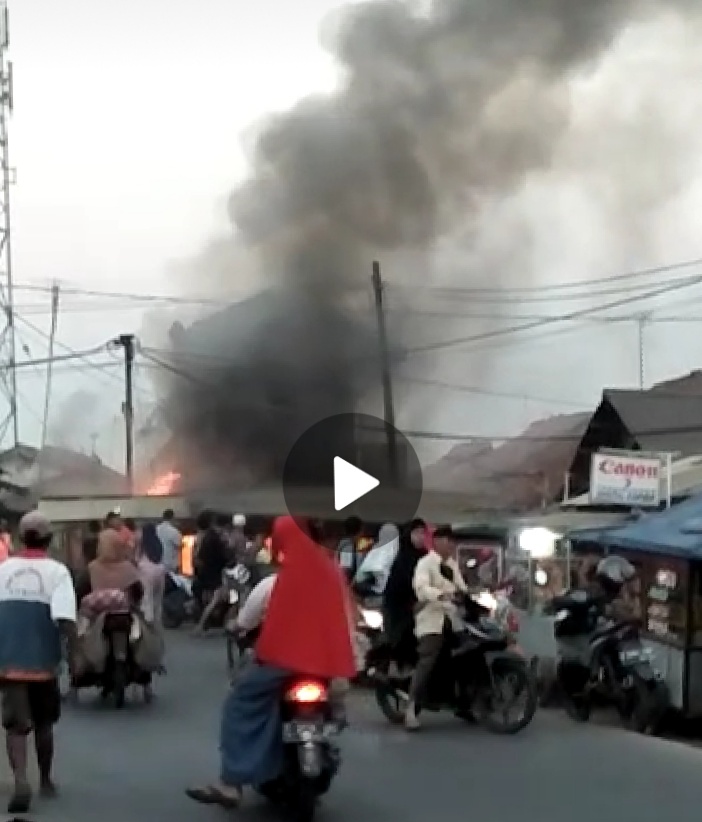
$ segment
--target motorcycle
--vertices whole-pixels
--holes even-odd
[[[576,721],[585,722],[590,719],[593,706],[599,702],[615,706],[625,726],[639,733],[656,734],[669,707],[668,692],[660,672],[654,667],[651,650],[642,644],[638,622],[634,620],[612,620],[604,617],[599,606],[583,591],[573,591],[553,600],[546,610],[554,616],[554,634],[558,647],[558,658],[556,668],[556,681],[568,715]]]
[[[330,709],[327,684],[319,680],[298,678],[292,680],[285,692],[282,708],[284,752],[283,772],[276,779],[257,787],[260,794],[289,811],[296,822],[312,822],[320,797],[328,792],[340,765],[340,752],[335,740],[342,730],[341,724],[335,720]]]
[[[490,610],[466,595],[458,600],[463,619],[464,630],[447,638],[428,682],[426,700],[418,709],[437,711],[449,708],[459,717],[471,722],[476,721],[494,733],[514,734],[524,729],[532,720],[537,708],[536,678],[533,667],[522,654],[515,650],[512,636],[488,616]],[[392,672],[392,649],[384,643],[368,654],[368,672],[375,682],[375,697],[381,711],[392,724],[399,724],[403,721],[408,700],[411,675]],[[524,707],[520,715],[512,720],[507,713],[520,697],[524,698]]]
[[[134,662],[131,649],[133,643],[139,639],[140,631],[138,620],[130,613],[126,611],[109,613],[105,617],[103,631],[108,647],[104,670],[100,673],[86,673],[80,675],[71,682],[73,698],[77,700],[78,691],[85,688],[100,687],[102,695],[105,700],[111,696],[117,709],[123,708],[126,700],[126,691],[130,685],[135,684],[144,687],[144,698],[146,702],[151,702],[150,675],[140,670]]]
[[[234,678],[241,664],[249,655],[248,651],[242,653],[236,628],[236,621],[239,611],[255,586],[265,577],[275,572],[269,565],[257,563],[251,566],[239,562],[237,565],[224,571],[224,586],[226,594],[226,613],[224,619],[227,666],[230,678]]]
[[[167,572],[165,582],[162,617],[163,624],[166,629],[179,629],[185,622],[196,621],[199,617],[199,606],[193,594],[191,581],[185,576]]]
[[[346,724],[334,713],[330,700],[328,683],[315,678],[292,676],[284,690],[281,713],[283,724],[282,730],[284,747],[283,770],[274,780],[257,786],[256,790],[267,799],[290,813],[295,822],[312,822],[320,798],[328,792],[340,765],[340,752],[336,740]],[[259,634],[259,629],[237,636],[241,654],[247,653],[254,646]]]
[[[373,679],[369,672],[369,659],[383,640],[384,617],[379,608],[360,606],[360,618],[357,625],[356,635],[359,657],[357,661],[359,673],[355,680],[356,684],[367,686],[372,684]]]

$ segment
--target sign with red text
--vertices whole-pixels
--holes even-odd
[[[657,507],[660,503],[660,490],[662,470],[662,461],[660,457],[652,456],[642,456],[635,452],[605,453],[599,452],[592,455],[589,494],[591,504],[620,505],[630,507]]]

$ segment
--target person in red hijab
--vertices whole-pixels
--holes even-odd
[[[201,803],[235,807],[241,802],[243,786],[263,784],[275,778],[281,771],[283,754],[280,711],[281,691],[293,675],[309,675],[327,680],[352,678],[356,673],[351,633],[348,593],[336,563],[310,535],[310,526],[305,522],[286,515],[275,520],[272,534],[273,554],[283,558],[268,604],[255,648],[255,661],[243,671],[225,700],[220,733],[221,771],[219,780],[209,786],[187,789],[187,795]]]

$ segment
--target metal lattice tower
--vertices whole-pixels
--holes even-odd
[[[10,430],[14,446],[19,443],[19,425],[17,403],[16,348],[12,265],[11,252],[10,188],[14,181],[14,170],[9,165],[8,124],[13,108],[12,64],[7,58],[9,43],[9,17],[6,2],[0,0],[0,207],[0,310],[4,319],[0,328],[0,391],[7,400],[7,414],[0,417],[0,445]]]

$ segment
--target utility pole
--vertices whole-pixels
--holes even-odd
[[[650,323],[652,316],[652,312],[645,312],[638,315],[636,319],[638,332],[638,348],[639,370],[639,387],[641,391],[645,390],[645,332],[646,326]]]
[[[59,287],[56,283],[51,290],[51,323],[48,349],[44,409],[42,426],[41,449],[45,448],[47,441],[50,406],[53,374],[53,363],[59,308]]]
[[[125,397],[123,408],[125,427],[125,459],[126,475],[128,483],[128,490],[131,495],[134,491],[133,446],[134,411],[133,404],[133,366],[135,354],[135,334],[121,334],[113,343],[118,347],[124,348],[125,378]]]
[[[399,473],[392,380],[383,296],[383,287],[380,263],[375,260],[372,264],[372,280],[378,335],[384,410],[385,433],[387,442],[388,458],[391,479],[395,484],[399,484]]]
[[[6,2],[0,0],[0,205],[0,312],[5,319],[0,332],[0,363],[5,367],[0,378],[0,390],[8,400],[8,412],[0,424],[0,440],[4,439],[7,429],[11,428],[14,447],[19,444],[19,423],[17,399],[16,344],[11,243],[10,190],[15,180],[15,170],[10,166],[8,136],[8,123],[13,111],[13,67],[7,56],[9,45],[9,16]]]

